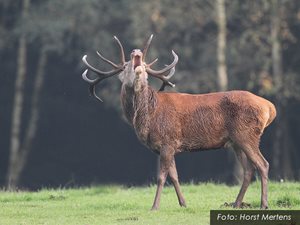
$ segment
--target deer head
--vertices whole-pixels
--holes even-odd
[[[94,67],[87,62],[87,55],[83,56],[82,60],[88,68],[83,72],[82,76],[84,80],[90,84],[89,90],[91,94],[97,99],[102,102],[102,101],[96,94],[95,90],[95,86],[103,80],[112,76],[119,74],[119,78],[123,84],[133,86],[137,75],[141,75],[141,73],[136,73],[135,70],[138,67],[144,71],[143,75],[143,79],[147,80],[148,76],[149,75],[159,79],[163,81],[162,85],[158,91],[163,91],[166,85],[167,86],[175,87],[175,85],[169,81],[175,72],[175,66],[178,61],[178,57],[172,49],[172,55],[174,56],[174,60],[171,64],[160,70],[155,70],[150,67],[159,60],[157,58],[150,63],[146,63],[145,60],[153,35],[151,35],[148,40],[143,50],[135,49],[131,52],[129,61],[125,60],[124,48],[118,38],[115,35],[114,38],[117,42],[120,49],[120,59],[121,63],[117,64],[107,59],[99,52],[96,53],[101,59],[112,66],[114,68],[110,71],[102,71]],[[98,77],[94,79],[90,79],[87,75],[89,69],[95,73],[96,73]]]

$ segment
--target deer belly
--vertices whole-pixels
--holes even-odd
[[[225,140],[215,141],[203,140],[196,139],[192,140],[187,141],[189,142],[184,142],[182,145],[182,149],[186,150],[187,151],[199,150],[216,149],[220,148],[224,146],[226,142]]]
[[[205,130],[203,129],[200,131],[194,130],[191,126],[191,129],[188,129],[182,133],[183,138],[182,145],[182,149],[189,150],[194,150],[211,149],[215,149],[223,147],[228,140],[228,136],[225,132],[220,129],[215,128],[211,127]]]

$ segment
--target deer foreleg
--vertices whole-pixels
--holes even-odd
[[[169,170],[169,175],[171,179],[177,195],[179,203],[180,206],[185,207],[186,207],[185,199],[184,198],[182,193],[180,189],[180,185],[179,183],[177,171],[176,167],[175,158],[173,157]]]
[[[154,202],[152,208],[152,210],[156,210],[159,208],[160,202],[161,193],[167,177],[174,155],[166,149],[160,152],[159,170],[157,180],[157,188],[155,197]]]

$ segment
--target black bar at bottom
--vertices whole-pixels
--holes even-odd
[[[300,225],[300,210],[210,210],[210,225]]]

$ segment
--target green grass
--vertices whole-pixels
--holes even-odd
[[[239,190],[239,186],[228,186],[221,184],[206,183],[204,184],[188,184],[182,185],[182,190],[188,206],[187,208],[180,208],[178,204],[175,192],[172,186],[164,188],[161,200],[161,206],[159,211],[153,212],[150,211],[155,192],[155,186],[127,188],[120,186],[99,186],[87,188],[51,190],[47,189],[36,192],[0,192],[0,224],[24,225],[45,224],[54,225],[73,224],[88,225],[101,224],[191,224],[209,224],[209,213],[210,209],[229,209],[222,206],[225,202],[233,202]],[[300,183],[286,182],[280,183],[270,182],[269,187],[269,205],[270,209],[300,209]],[[254,209],[259,209],[260,201],[260,182],[254,182],[250,186],[246,195],[244,201],[251,204]]]

